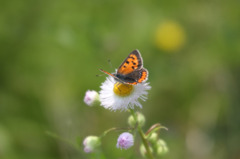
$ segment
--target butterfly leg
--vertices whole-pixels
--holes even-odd
[[[121,90],[118,86],[122,83],[118,82],[117,83],[116,87],[118,88],[119,92],[121,92]]]

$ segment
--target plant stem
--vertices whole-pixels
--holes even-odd
[[[107,135],[109,132],[114,131],[127,130],[132,130],[129,128],[116,128],[114,127],[109,129],[105,131],[104,131],[102,135],[100,135],[100,139],[101,138]]]
[[[146,156],[150,159],[154,159],[154,158],[150,150],[150,148],[146,138],[142,130],[142,129],[137,122],[138,122],[136,113],[135,113],[133,109],[130,109],[130,111],[134,118],[137,124],[137,128],[141,138],[144,146],[146,150]]]

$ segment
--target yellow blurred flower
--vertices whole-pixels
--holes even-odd
[[[158,26],[156,31],[155,34],[155,43],[158,48],[165,51],[170,52],[179,51],[177,50],[181,49],[184,44],[186,39],[185,34],[185,32],[181,26],[177,23],[173,21],[168,21]]]

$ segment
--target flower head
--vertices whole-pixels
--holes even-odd
[[[142,106],[139,101],[138,99],[140,99],[144,101],[147,99],[146,96],[149,93],[146,91],[151,89],[151,86],[149,86],[149,83],[143,82],[144,83],[139,83],[136,85],[130,85],[117,82],[113,79],[115,78],[108,76],[105,82],[103,82],[101,86],[100,97],[101,106],[102,106],[107,109],[114,110],[126,110],[129,108],[133,109],[135,105],[136,106],[142,108]]]
[[[84,100],[85,103],[90,106],[93,106],[95,102],[96,103],[98,100],[99,102],[99,95],[96,91],[92,90],[93,91],[89,90],[88,90],[85,95]]]
[[[134,142],[133,135],[127,132],[122,133],[118,138],[117,143],[117,146],[116,144],[117,148],[123,149],[127,149],[131,147],[132,145],[133,147]]]
[[[181,26],[176,22],[172,21],[168,21],[158,26],[155,36],[155,43],[158,48],[165,51],[170,52],[178,51],[184,45],[186,37],[185,36],[185,32]]]
[[[100,146],[101,142],[99,137],[95,136],[89,136],[85,138],[83,142],[84,147],[84,151],[87,153],[89,153],[93,151],[99,146]]]

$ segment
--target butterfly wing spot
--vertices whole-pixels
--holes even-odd
[[[135,68],[133,65],[132,67],[133,71]]]
[[[130,58],[132,58],[134,60],[137,58],[136,55],[132,54],[131,53]]]
[[[126,61],[127,64],[129,64],[129,61]]]

